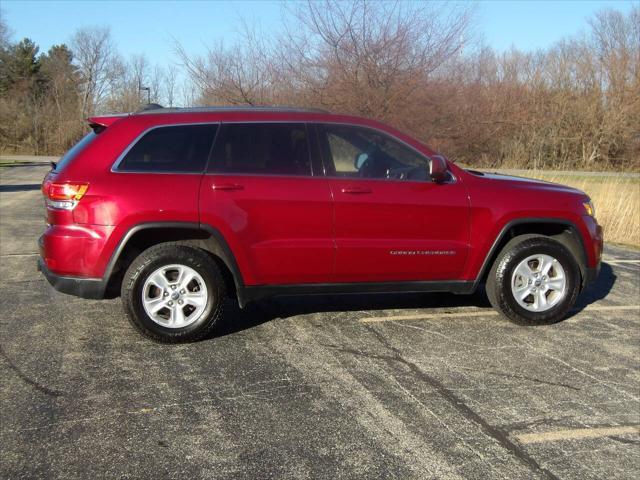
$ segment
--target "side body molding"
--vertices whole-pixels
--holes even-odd
[[[141,230],[163,228],[171,228],[192,230],[207,234],[209,238],[198,239],[199,246],[220,258],[232,275],[240,308],[250,302],[275,295],[372,293],[427,292],[439,292],[446,291],[462,294],[473,293],[481,282],[498,253],[502,241],[511,229],[519,225],[550,223],[566,226],[571,235],[571,239],[558,238],[574,255],[579,263],[584,283],[588,280],[590,273],[587,263],[586,248],[582,235],[577,225],[572,220],[557,218],[536,218],[516,218],[504,225],[485,257],[474,281],[433,281],[350,283],[324,284],[269,285],[246,286],[235,256],[223,234],[216,228],[210,225],[188,222],[163,222],[145,223],[134,226],[121,239],[111,257],[102,280],[105,287],[113,272],[116,264],[130,239]]]

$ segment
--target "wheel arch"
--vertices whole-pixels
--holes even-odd
[[[551,218],[521,218],[510,221],[503,227],[490,248],[475,281],[475,287],[486,281],[487,276],[494,262],[506,244],[512,239],[518,236],[528,234],[539,234],[553,238],[567,248],[577,261],[581,275],[581,284],[583,288],[587,277],[587,254],[585,244],[577,226],[573,221],[567,219]]]
[[[104,278],[107,283],[107,296],[114,296],[119,290],[119,285],[128,266],[143,250],[157,244],[168,242],[173,242],[199,248],[209,253],[222,269],[230,294],[235,293],[241,305],[244,305],[243,293],[244,289],[243,278],[233,253],[222,233],[216,228],[210,225],[191,222],[154,222],[135,225],[124,234],[113,252],[105,270]]]

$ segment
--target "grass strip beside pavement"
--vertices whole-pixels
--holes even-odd
[[[592,200],[596,209],[596,217],[598,221],[604,228],[605,241],[636,247],[640,247],[640,178],[625,177],[623,173],[618,176],[591,176],[558,174],[552,171],[531,171],[526,174],[531,178],[535,178],[576,188],[585,192]]]

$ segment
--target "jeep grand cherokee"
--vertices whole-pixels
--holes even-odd
[[[581,289],[598,275],[603,239],[590,199],[583,192],[556,184],[464,170],[409,136],[376,121],[313,110],[281,108],[223,108],[155,109],[129,114],[89,118],[92,130],[47,173],[42,186],[47,212],[47,227],[40,241],[39,269],[57,290],[87,298],[104,298],[120,293],[129,319],[144,335],[163,342],[193,341],[208,335],[222,315],[226,297],[233,296],[242,308],[250,301],[276,295],[395,292],[440,292],[471,293],[484,284],[491,304],[506,317],[523,324],[559,322],[572,307]]]

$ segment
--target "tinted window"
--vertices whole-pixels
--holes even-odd
[[[118,168],[119,171],[180,172],[200,172],[204,170],[206,164],[217,127],[216,125],[186,125],[180,126],[159,127],[151,130],[142,137],[127,153]]]
[[[378,131],[359,127],[336,125],[324,125],[321,129],[325,155],[328,160],[327,170],[329,175],[347,177],[405,180],[428,180],[428,159],[402,143]]]
[[[76,156],[94,140],[98,136],[93,132],[91,132],[86,135],[76,144],[69,150],[65,154],[57,163],[55,169],[56,172],[61,172]]]
[[[311,168],[306,128],[305,124],[228,124],[223,126],[214,149],[211,171],[222,173],[266,174],[285,175],[311,175]]]

